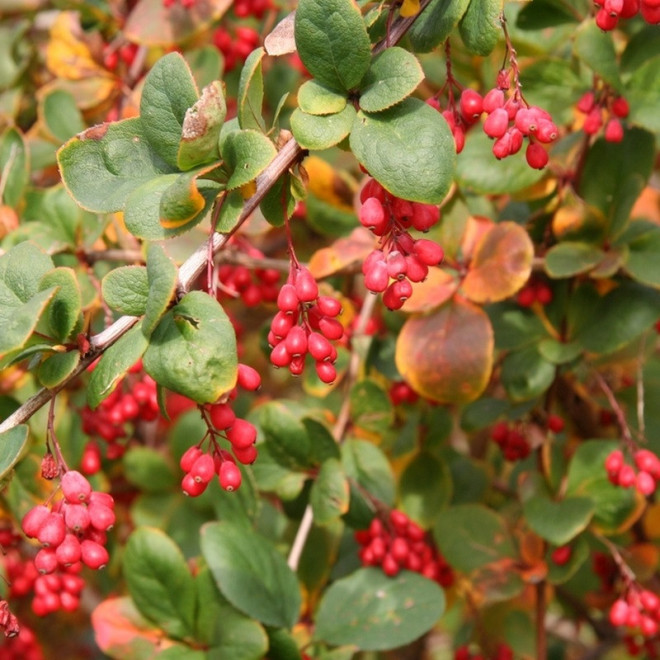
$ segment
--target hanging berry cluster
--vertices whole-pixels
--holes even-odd
[[[20,628],[16,636],[8,638],[2,646],[2,656],[3,660],[45,660],[45,656],[33,631],[28,627],[20,622]]]
[[[184,494],[193,497],[201,495],[216,475],[221,488],[230,492],[240,488],[242,477],[237,461],[242,464],[251,464],[256,460],[258,452],[254,445],[257,434],[256,428],[248,421],[237,417],[228,401],[205,406],[201,411],[209,430],[199,443],[189,448],[180,459],[180,467],[185,473],[181,484]],[[261,377],[254,368],[239,363],[237,385],[247,391],[255,391],[260,387]],[[228,440],[231,451],[221,448],[219,439]],[[237,387],[228,396],[229,402],[237,396]],[[208,439],[207,449],[201,449]]]
[[[538,303],[542,306],[549,304],[553,298],[553,292],[550,286],[544,281],[536,279],[530,279],[530,281],[520,290],[516,296],[516,302],[522,307],[531,307],[534,303]]]
[[[142,362],[138,361],[110,395],[94,410],[86,406],[81,410],[82,428],[87,435],[99,437],[107,443],[106,456],[110,460],[122,457],[126,447],[118,441],[129,436],[133,433],[128,425],[135,425],[141,421],[155,421],[159,416],[159,411],[155,381],[142,371]],[[85,449],[81,467],[86,474],[94,474],[100,469],[101,453],[96,442],[89,442]]]
[[[521,460],[525,458],[530,454],[531,450],[530,444],[526,437],[522,432],[515,428],[510,427],[507,422],[499,422],[492,427],[491,434],[491,438],[500,448],[506,460],[511,461]]]
[[[339,340],[345,335],[343,325],[335,318],[343,311],[340,303],[335,297],[319,295],[318,284],[308,269],[294,260],[290,270],[287,283],[282,286],[277,297],[278,312],[273,318],[268,335],[268,342],[271,347],[270,361],[277,368],[287,367],[292,375],[299,375],[303,373],[307,353],[313,358],[317,375],[322,382],[329,384],[336,380],[336,370],[334,364],[337,357],[337,350],[331,342]]]
[[[257,31],[252,28],[240,25],[231,31],[223,27],[218,27],[213,34],[213,42],[217,49],[221,51],[224,59],[224,72],[227,73],[231,71],[240,63],[244,62],[250,53],[259,45],[260,37]]]
[[[379,517],[373,519],[368,529],[355,532],[355,539],[361,546],[359,556],[364,566],[380,566],[386,575],[393,578],[403,569],[419,573],[445,587],[451,586],[454,581],[453,571],[435,547],[429,543],[426,532],[401,511],[393,509],[390,513],[385,524]]]
[[[261,19],[268,10],[276,8],[272,1],[273,0],[234,0],[233,13],[239,18],[245,18],[251,16],[257,19]]]
[[[621,120],[626,118],[629,113],[629,106],[627,100],[622,96],[617,95],[608,86],[600,90],[591,90],[582,95],[576,106],[577,110],[586,115],[582,128],[587,135],[595,135],[604,127],[603,137],[610,142],[619,142],[623,139],[624,131]]]
[[[602,30],[607,31],[613,30],[617,26],[620,19],[628,19],[640,14],[645,21],[650,24],[656,24],[660,23],[660,2],[657,0],[594,0],[595,6],[599,8],[596,14],[596,23]]]
[[[374,179],[369,179],[362,189],[360,195],[361,206],[358,216],[360,223],[379,237],[379,247],[366,258],[362,266],[366,288],[373,293],[383,293],[383,302],[389,310],[400,309],[413,292],[412,284],[426,279],[429,267],[438,265],[444,257],[443,249],[431,240],[413,238],[408,230],[412,228],[425,232],[438,222],[441,214],[437,206],[408,201],[397,197],[388,192]]]
[[[657,635],[660,621],[660,599],[655,593],[643,588],[636,583],[631,583],[625,593],[612,604],[609,613],[609,619],[614,626],[627,628],[629,633],[637,633],[647,638],[651,638]]]
[[[642,449],[634,452],[633,458],[635,466],[626,463],[622,450],[615,450],[608,455],[605,464],[609,480],[614,484],[626,488],[635,487],[642,495],[649,496],[655,492],[657,482],[660,478],[660,460],[652,451]]]

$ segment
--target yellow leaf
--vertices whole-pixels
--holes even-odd
[[[400,10],[400,16],[405,17],[411,17],[416,15],[420,10],[420,0],[404,0]]]
[[[353,199],[357,187],[353,181],[343,177],[327,162],[317,156],[309,156],[304,163],[304,168],[308,175],[309,179],[308,187],[310,192],[323,201],[335,207],[350,213],[354,212]]]

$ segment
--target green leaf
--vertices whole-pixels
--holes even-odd
[[[121,314],[135,316],[140,316],[144,314],[146,307],[149,291],[147,268],[140,266],[122,266],[109,271],[101,282],[102,297],[108,306]]]
[[[297,97],[298,105],[301,111],[308,114],[320,116],[339,113],[346,107],[347,101],[346,93],[328,87],[316,80],[312,79],[307,81],[300,87]]]
[[[451,500],[453,489],[450,470],[445,462],[427,452],[421,451],[415,457],[406,467],[401,475],[399,486],[400,507],[408,516],[422,527],[426,529],[432,526],[443,508],[447,506]]]
[[[469,52],[479,55],[489,55],[497,43],[501,33],[500,19],[503,9],[503,0],[471,0],[469,5],[459,24],[459,31],[464,44]]]
[[[183,639],[192,635],[195,610],[195,586],[184,557],[179,548],[167,535],[158,529],[142,527],[134,531],[130,536],[123,555],[123,572],[131,596],[141,614],[158,625],[172,638]]]
[[[631,110],[628,120],[634,124],[660,134],[660,117],[657,111],[657,100],[660,95],[660,81],[657,76],[658,66],[660,66],[660,57],[656,56],[645,63],[634,71],[628,83],[625,94],[629,101]],[[648,53],[649,44],[646,40],[643,47]],[[654,25],[649,27],[657,33]]]
[[[175,292],[178,279],[178,270],[173,262],[167,255],[162,247],[157,244],[150,244],[147,253],[147,264],[146,269],[147,273],[148,293],[142,325],[142,331],[148,338],[151,334],[169,306]]]
[[[29,433],[29,426],[22,424],[0,433],[0,480],[4,480],[16,464],[21,456],[27,444]]]
[[[117,385],[124,377],[130,368],[141,358],[148,346],[148,341],[142,332],[140,322],[126,333],[116,342],[106,350],[94,369],[90,378],[87,393],[89,406],[94,409],[106,398],[110,395]]]
[[[269,641],[268,656],[269,660],[302,660],[303,657],[296,641],[292,634],[281,628],[276,629],[270,628],[267,630]]]
[[[359,101],[360,109],[365,112],[376,112],[384,110],[401,101],[413,93],[424,77],[420,63],[413,54],[400,47],[390,47],[375,57],[360,86],[360,97]]]
[[[514,556],[515,551],[512,539],[503,518],[493,511],[481,505],[471,504],[463,504],[446,509],[440,513],[433,531],[436,542],[446,560],[454,569],[468,573],[504,558]]]
[[[234,608],[219,591],[208,567],[204,567],[195,578],[198,604],[197,611],[197,637],[210,646],[207,652],[207,660],[224,660],[228,658],[235,660],[261,660],[268,651],[268,637],[262,625]]]
[[[230,175],[226,185],[228,190],[238,188],[255,179],[266,167],[275,156],[277,152],[272,142],[260,132],[247,129],[233,132],[228,135],[222,146],[222,156],[224,160],[224,165]]]
[[[440,113],[418,99],[409,98],[389,109],[371,116],[359,111],[350,135],[350,145],[359,162],[392,194],[408,200],[437,205],[444,199],[451,185],[455,161],[455,149],[453,139],[446,122]]]
[[[604,465],[607,456],[615,449],[619,447],[618,441],[602,440],[591,440],[580,443],[570,462],[567,475],[566,497],[586,497],[592,501],[595,508],[593,522],[605,533],[615,533],[627,522],[634,513],[636,508],[634,489],[626,489],[613,485],[609,480]]]
[[[497,194],[512,193],[534,185],[544,176],[544,171],[530,168],[523,156],[519,154],[497,161],[492,152],[492,142],[483,131],[473,131],[468,134],[464,148],[458,160],[456,173],[457,181],[461,187],[466,187],[479,194]]]
[[[127,198],[124,219],[128,230],[137,237],[148,240],[161,240],[175,236],[188,231],[202,221],[210,209],[221,187],[219,184],[210,181],[195,179],[199,172],[188,173],[182,174],[170,174],[152,178],[132,192]],[[189,217],[190,205],[198,204],[200,194],[203,198],[206,204],[196,215]],[[165,221],[167,228],[161,221],[162,213],[165,213]],[[165,200],[164,208],[160,205]]]
[[[539,317],[531,311],[506,303],[488,306],[487,310],[492,323],[495,335],[495,347],[502,350],[516,350],[537,342],[547,335],[546,331]]]
[[[310,459],[313,465],[319,466],[329,459],[340,458],[340,453],[338,445],[327,426],[321,422],[311,417],[303,417],[302,422],[308,435],[311,449],[310,454]]]
[[[43,117],[46,127],[57,141],[64,142],[86,129],[86,125],[78,108],[74,96],[68,91],[61,89],[54,89],[43,98],[42,105]]]
[[[617,58],[611,33],[602,31],[594,21],[584,21],[577,30],[577,35],[574,41],[573,50],[576,56],[591,68],[597,75],[616,89],[621,89]]]
[[[4,283],[0,281],[0,356],[22,347],[29,338],[45,310],[47,305],[55,294],[56,289],[52,288],[34,295],[27,303],[21,303]]]
[[[638,128],[632,128],[625,131],[623,140],[617,143],[609,142],[601,138],[594,143],[588,151],[579,184],[579,193],[587,203],[599,209],[608,221],[610,237],[615,237],[623,231],[629,219],[630,212],[651,174],[655,156],[654,137],[646,131]]]
[[[517,15],[516,22],[516,27],[525,30],[538,30],[568,23],[574,23],[578,21],[576,15],[559,0],[536,0],[535,2],[526,4]]]
[[[311,594],[320,594],[320,590],[325,588],[328,582],[332,578],[333,572],[337,570],[338,556],[342,548],[342,542],[346,541],[344,521],[338,519],[322,526],[316,524],[312,525],[299,561],[296,573],[305,590]]]
[[[260,205],[260,209],[268,223],[274,226],[282,226],[295,210],[296,200],[292,192],[291,177],[290,173],[286,173],[275,181],[274,185],[270,188],[264,197]]]
[[[63,181],[68,191],[78,204],[87,210],[99,213],[108,213],[123,210],[130,193],[159,175],[172,172],[175,168],[168,165],[158,154],[149,142],[140,117],[92,127],[70,140],[58,150],[57,157]]]
[[[262,66],[262,60],[266,52],[260,47],[252,51],[245,61],[241,72],[237,100],[237,115],[241,129],[253,129],[259,132],[263,132],[265,127],[262,115],[262,108],[264,92]]]
[[[556,366],[544,359],[536,346],[532,346],[510,353],[504,359],[502,366],[501,379],[508,395],[513,401],[526,401],[537,397],[544,393],[553,382],[556,374]]]
[[[172,168],[178,168],[178,154],[186,111],[198,101],[198,92],[188,64],[180,53],[174,52],[163,57],[151,68],[145,80],[140,103],[140,118],[145,136],[156,153]]]
[[[24,192],[29,180],[29,164],[28,153],[23,135],[18,129],[12,127],[5,130],[0,137],[0,170],[4,184],[0,202],[16,208],[23,198]]]
[[[660,229],[655,223],[640,221],[632,223],[631,228],[637,226],[635,236],[627,244],[628,249],[624,258],[624,268],[631,277],[637,281],[656,288],[660,288]],[[626,239],[624,234],[622,240]],[[643,225],[643,229],[638,225]]]
[[[546,253],[544,266],[547,274],[551,277],[556,279],[569,277],[586,272],[598,265],[605,255],[602,249],[586,243],[574,241],[564,241],[550,248]]]
[[[445,41],[453,31],[467,10],[470,0],[432,0],[430,3],[413,24],[408,34],[414,52],[429,52]]]
[[[467,432],[471,432],[481,430],[491,425],[508,410],[508,403],[502,399],[490,397],[484,397],[466,405],[462,410],[460,422],[461,428]]]
[[[236,226],[242,214],[245,201],[240,190],[234,190],[225,194],[220,211],[215,230],[220,233],[230,233]]]
[[[329,148],[338,144],[348,136],[355,121],[356,113],[352,106],[346,105],[341,112],[321,116],[308,114],[296,108],[290,118],[292,132],[295,138],[303,148],[311,150],[321,150]]]
[[[56,353],[45,359],[39,366],[37,375],[41,385],[52,390],[66,380],[77,367],[81,357],[79,352],[75,350],[71,350],[64,353]]]
[[[372,443],[361,440],[350,440],[341,445],[341,455],[344,468],[348,477],[354,480],[363,488],[388,506],[393,505],[395,492],[394,478],[390,464],[383,452]]]
[[[368,69],[371,61],[371,45],[359,8],[350,0],[300,0],[296,11],[294,28],[295,40],[299,56],[312,76],[331,88],[349,91],[357,87]]]
[[[392,427],[395,417],[392,403],[386,391],[374,380],[365,379],[358,382],[351,388],[350,395],[351,417],[354,426],[378,433],[383,433]]]
[[[200,98],[186,111],[183,121],[180,141],[177,154],[177,167],[181,170],[186,171],[207,163],[218,160],[219,156],[218,142],[222,126],[225,120],[227,111],[222,82],[216,81],[203,88]]]
[[[574,360],[581,354],[582,350],[581,346],[576,342],[563,342],[549,337],[540,341],[538,345],[539,352],[544,359],[554,364],[565,364]]]
[[[296,577],[280,554],[267,539],[246,527],[224,521],[204,525],[201,531],[201,542],[202,552],[221,592],[234,607],[266,625],[291,628],[298,619],[301,602],[300,591]]]
[[[338,459],[329,459],[324,462],[312,486],[310,494],[310,502],[314,515],[315,523],[321,525],[329,524],[348,511],[349,503],[349,485],[343,468]]]
[[[352,644],[365,651],[392,649],[410,643],[432,628],[442,615],[445,608],[444,593],[438,585],[416,573],[405,571],[393,578],[386,577],[380,569],[364,568],[332,584],[323,597],[316,614],[315,639],[335,645]]]
[[[561,546],[569,542],[586,528],[594,513],[594,504],[590,498],[580,497],[567,497],[559,501],[554,501],[542,495],[537,495],[524,502],[523,507],[524,516],[530,528],[540,536],[551,543]]]
[[[161,386],[184,395],[199,403],[215,402],[220,396],[228,392],[235,386],[237,375],[237,358],[235,333],[230,321],[219,303],[202,291],[192,291],[184,296],[179,303],[166,314],[151,335],[143,360],[145,371]]]
[[[39,286],[42,291],[54,287],[58,287],[56,294],[51,300],[47,309],[47,318],[49,330],[58,341],[65,342],[74,330],[81,322],[82,300],[80,286],[75,272],[72,268],[58,267],[48,272],[42,277]]]
[[[312,462],[311,456],[312,450],[310,439],[302,421],[295,415],[281,402],[272,401],[260,408],[259,422],[272,455],[281,465],[294,469],[304,469],[310,467]]]
[[[168,492],[174,490],[178,485],[180,480],[179,475],[174,472],[171,464],[162,452],[150,447],[134,447],[127,450],[122,459],[122,463],[126,480],[143,491],[149,493]]]
[[[552,549],[548,549],[546,561],[548,568],[548,580],[551,584],[556,585],[562,584],[568,581],[581,567],[585,562],[591,558],[591,549],[588,543],[584,537],[579,537],[575,542],[571,544],[571,556],[569,562],[560,566],[553,562],[551,557]]]
[[[660,293],[631,282],[624,282],[599,299],[597,303],[589,309],[589,315],[576,334],[575,338],[586,351],[606,354],[615,351],[633,341],[656,322],[660,305]]]
[[[0,279],[13,294],[17,301],[26,303],[40,291],[40,282],[43,276],[54,267],[52,259],[43,251],[33,243],[26,241],[15,246],[0,256]]]

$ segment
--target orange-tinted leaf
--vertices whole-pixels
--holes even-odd
[[[470,216],[467,220],[461,241],[461,251],[463,259],[467,260],[471,259],[476,248],[480,242],[482,237],[496,224],[488,218],[481,216]]]
[[[455,298],[430,315],[412,317],[404,324],[397,340],[395,358],[397,367],[403,378],[422,396],[441,403],[465,403],[475,400],[487,386],[492,369],[494,341],[493,331],[489,318],[482,309],[463,299]]]
[[[649,539],[653,540],[660,539],[660,504],[652,504],[647,507],[642,521],[645,534]]]
[[[470,300],[480,303],[488,303],[497,302],[509,297],[521,289],[530,276],[534,251],[534,246],[526,230],[515,222],[502,222],[494,226],[482,236],[476,245],[468,272],[462,284],[462,290]]]
[[[332,275],[353,264],[360,264],[375,249],[375,240],[373,236],[366,228],[358,227],[348,236],[337,240],[327,248],[323,248],[314,253],[309,263],[309,269],[315,278],[323,278]]]
[[[130,597],[126,597],[109,599],[101,602],[92,613],[92,624],[94,629],[96,642],[103,651],[112,657],[141,658],[149,657],[149,650],[153,648],[153,656],[172,645],[172,641],[165,639],[162,630],[154,626],[141,616]]]
[[[648,186],[642,192],[640,196],[637,200],[631,211],[631,218],[644,218],[660,224],[660,191]]]
[[[330,205],[350,213],[354,211],[353,201],[357,188],[356,182],[346,176],[342,176],[328,162],[317,156],[310,156],[302,163],[308,176],[308,186],[309,192]]]
[[[660,558],[660,549],[652,543],[640,543],[628,548],[627,560],[639,581],[644,581],[651,578],[654,574],[658,565]]]
[[[161,0],[140,0],[129,15],[124,30],[124,34],[128,40],[148,46],[163,46],[168,47],[176,45],[188,40],[195,35],[203,31],[222,16],[232,4],[231,0],[199,0],[189,5],[177,1],[166,7]]]
[[[409,313],[429,311],[438,307],[451,298],[457,290],[460,283],[456,271],[437,268],[431,268],[425,281],[415,284],[413,294],[403,305],[402,310]]]

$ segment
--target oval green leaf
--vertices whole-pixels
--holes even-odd
[[[103,279],[101,283],[101,290],[103,298],[108,306],[121,314],[136,316],[144,314],[146,307],[149,291],[147,268],[140,266],[122,266],[111,270]]]
[[[229,178],[226,185],[228,190],[238,188],[255,179],[267,166],[277,153],[274,145],[266,136],[255,130],[246,129],[233,132],[228,135],[222,145],[222,155],[225,167],[229,173]]]
[[[294,110],[290,119],[292,133],[297,141],[303,148],[311,150],[323,150],[336,145],[347,137],[351,130],[357,113],[352,106],[346,105],[343,110],[335,114],[320,116],[308,114],[298,109]]]
[[[4,480],[17,462],[21,456],[27,443],[29,432],[29,426],[22,424],[0,433],[0,480]]]
[[[347,101],[346,93],[329,88],[316,80],[312,79],[304,83],[299,89],[297,99],[299,108],[303,112],[308,114],[321,116],[340,112],[346,107]]]
[[[147,253],[147,264],[146,269],[147,275],[148,291],[142,327],[143,334],[148,337],[153,331],[172,301],[178,280],[178,270],[175,264],[167,255],[162,247],[157,244],[150,244]]]

